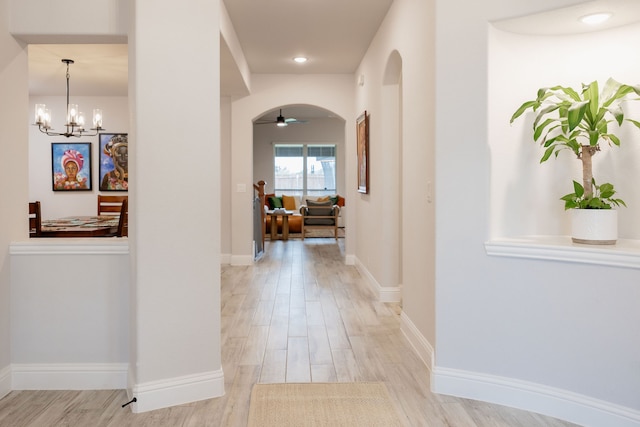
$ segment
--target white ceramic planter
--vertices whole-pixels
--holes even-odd
[[[618,229],[617,210],[613,209],[571,209],[572,221],[572,240],[576,243],[600,245],[610,245],[615,244],[618,236]]]

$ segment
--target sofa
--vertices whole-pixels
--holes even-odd
[[[265,203],[264,207],[265,211],[274,209],[280,207],[295,212],[288,217],[289,233],[301,233],[302,229],[302,216],[300,213],[300,207],[306,205],[306,201],[309,200],[316,202],[331,200],[340,207],[340,211],[338,219],[338,227],[344,227],[344,220],[345,198],[339,195],[321,196],[312,196],[308,195],[298,196],[293,196],[283,195],[277,196],[273,193],[269,194],[265,194]],[[282,233],[282,217],[278,215],[277,219],[278,233]],[[271,217],[266,215],[266,231],[269,232],[271,225]]]

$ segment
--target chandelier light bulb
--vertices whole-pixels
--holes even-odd
[[[77,122],[79,130],[83,131],[84,130],[85,120],[84,114],[81,112],[79,112],[77,118]]]
[[[79,111],[78,104],[70,104],[69,84],[70,76],[69,69],[69,65],[75,62],[70,59],[62,59],[62,62],[66,64],[66,90],[67,112],[67,121],[65,125],[66,132],[51,132],[51,114],[49,109],[47,109],[45,104],[35,104],[35,123],[41,132],[49,136],[79,137],[83,136],[96,136],[99,131],[106,130],[102,127],[103,123],[103,115],[101,109],[93,109],[93,122],[94,128],[90,129],[96,132],[89,134],[85,134],[85,118],[83,113]]]
[[[35,107],[35,123],[38,124],[43,124],[44,122],[44,118],[46,106],[45,104],[36,104]]]
[[[76,104],[69,104],[68,111],[68,119],[67,123],[70,125],[76,125],[78,122],[78,105]]]
[[[98,130],[102,129],[103,118],[102,111],[101,109],[94,109],[93,112],[93,127]]]
[[[44,113],[44,120],[43,127],[46,129],[51,129],[51,114],[50,110],[45,108]]]

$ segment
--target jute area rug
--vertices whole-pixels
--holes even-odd
[[[404,426],[390,398],[388,391],[383,383],[366,383],[297,383],[275,384],[255,384],[252,390],[248,421],[248,427],[317,427],[334,427],[338,426],[353,427],[385,427]]]

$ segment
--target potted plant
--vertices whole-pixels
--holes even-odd
[[[572,151],[582,163],[582,184],[573,180],[574,192],[560,198],[565,201],[565,210],[572,209],[572,237],[574,242],[594,244],[614,244],[617,238],[617,213],[613,206],[627,206],[621,199],[613,197],[616,193],[613,185],[609,183],[597,185],[592,173],[592,158],[601,148],[601,143],[620,146],[620,138],[610,131],[610,125],[614,122],[620,127],[625,120],[640,128],[640,122],[624,117],[623,101],[640,99],[630,95],[640,95],[640,87],[621,84],[610,78],[606,82],[601,92],[597,81],[582,85],[581,93],[569,87],[557,86],[539,89],[536,99],[523,103],[511,117],[511,123],[529,109],[537,113],[533,123],[533,139],[546,149],[539,162],[546,162],[552,155],[556,158],[562,150]],[[579,220],[593,216],[597,216],[588,225],[580,225]],[[613,225],[606,225],[606,220],[600,217],[608,217],[613,221]],[[594,237],[584,233],[589,231],[595,231]]]

